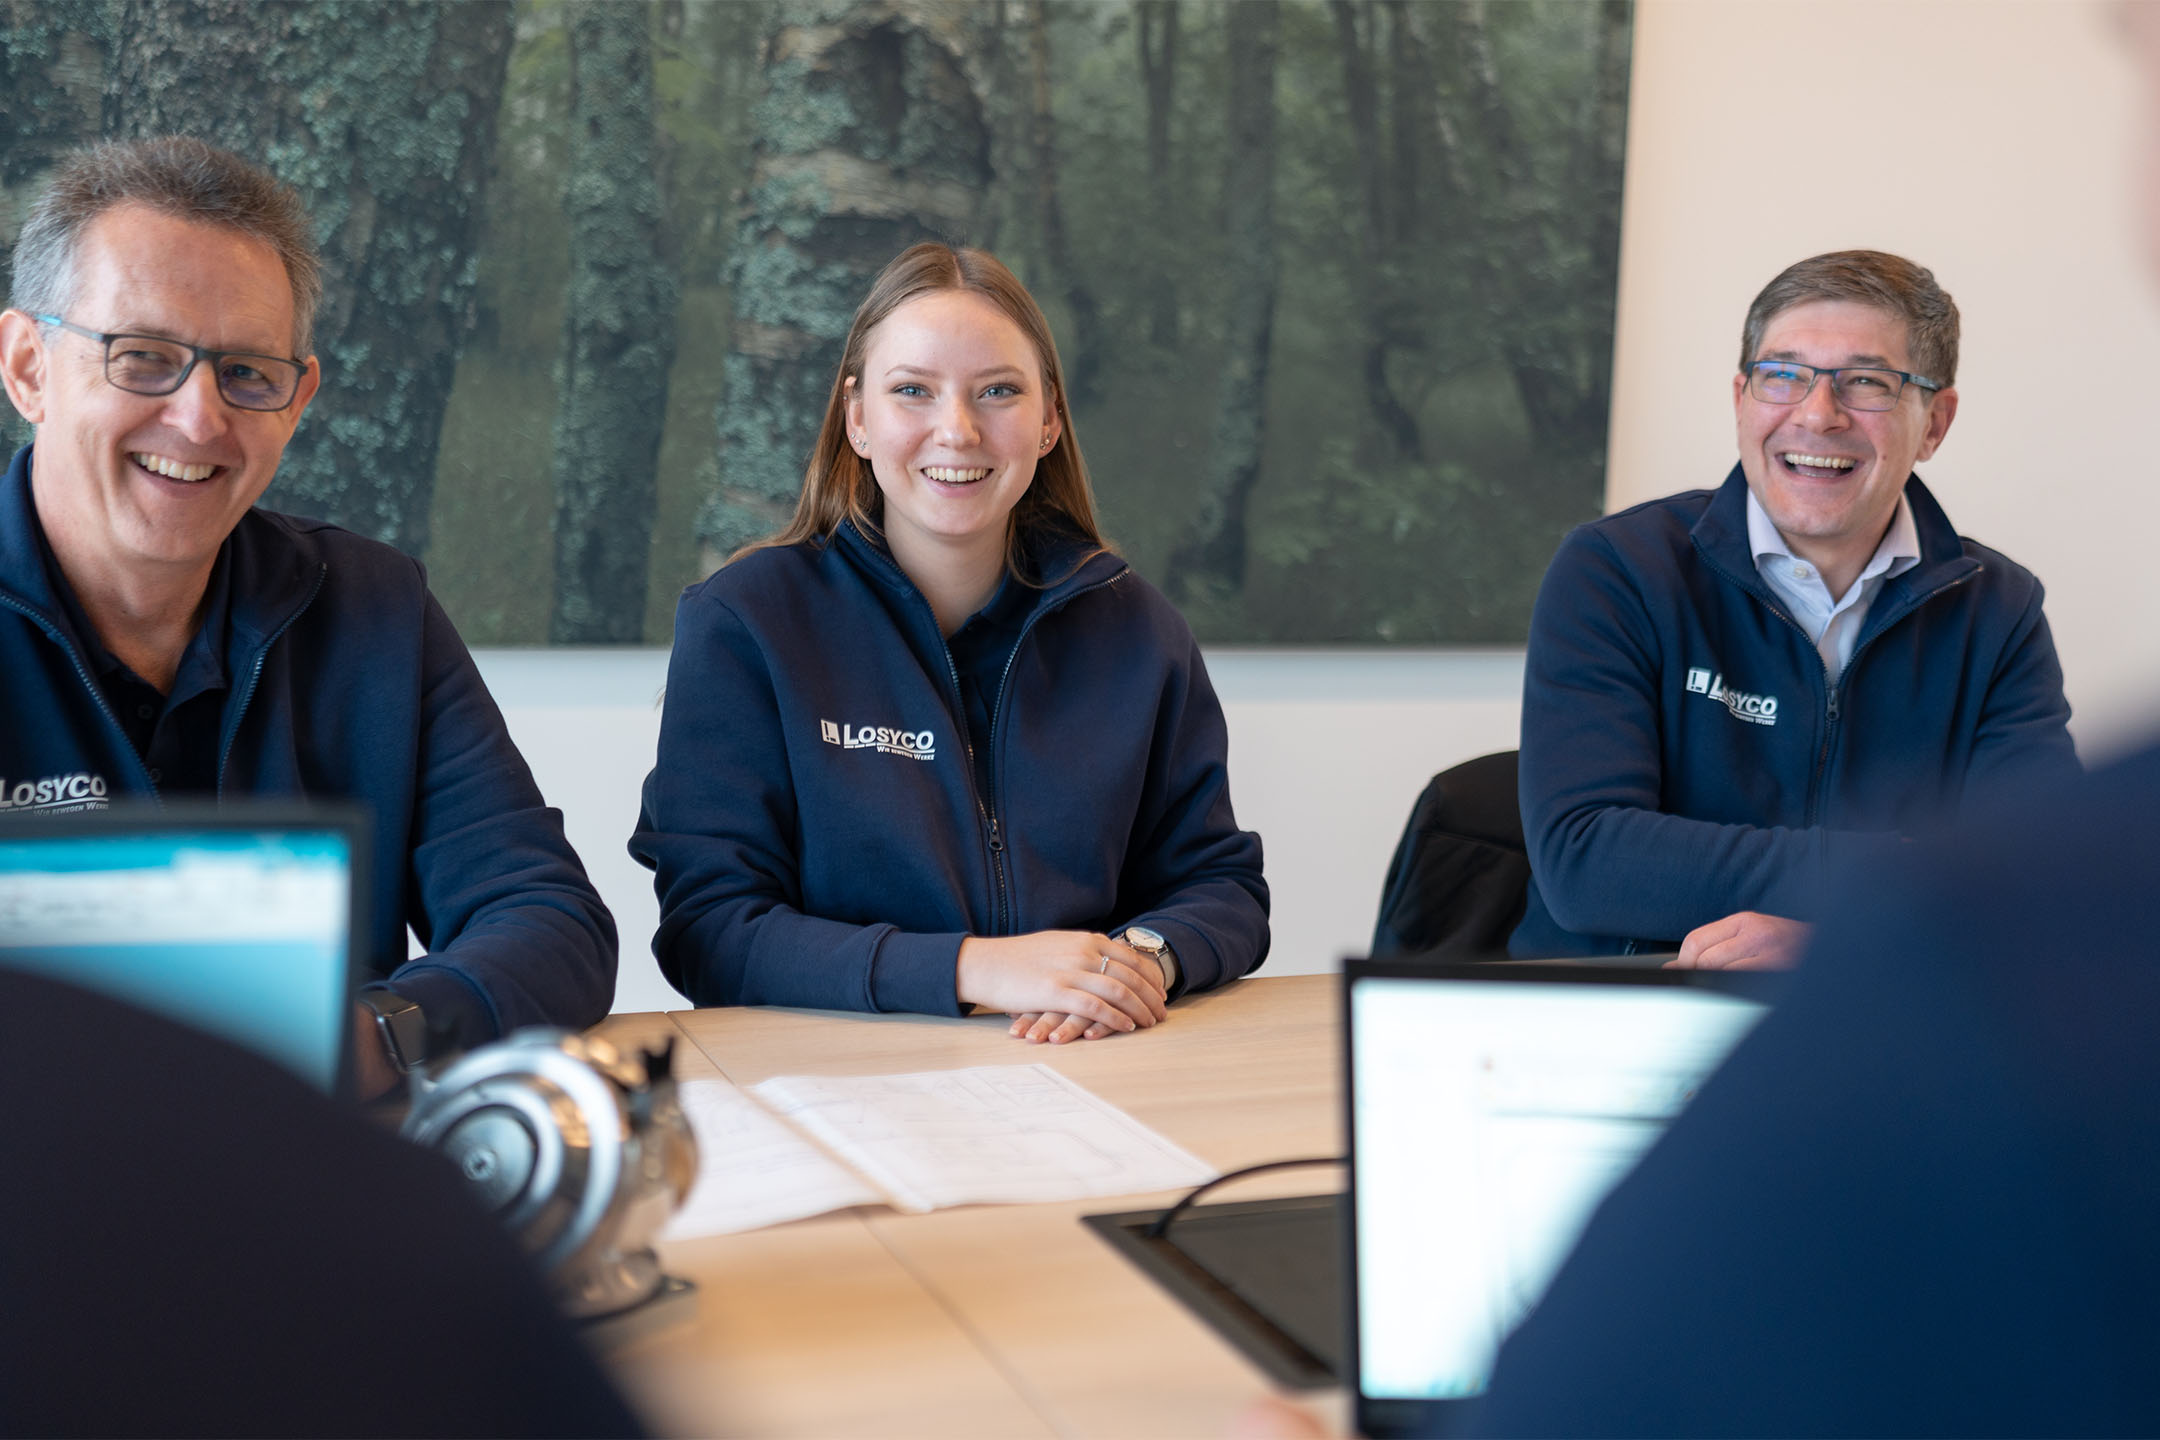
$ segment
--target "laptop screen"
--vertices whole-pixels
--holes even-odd
[[[45,817],[0,827],[0,963],[41,972],[115,997],[255,1050],[327,1092],[337,1089],[350,1029],[355,837],[349,821],[283,808],[278,811],[108,811],[74,817]]]
[[[1410,974],[1352,964],[1348,995],[1355,1287],[1353,1347],[1361,1415],[1381,1401],[1367,1434],[1432,1423],[1431,1403],[1465,1400],[1483,1393],[1500,1343],[1540,1297],[1599,1203],[1759,1018],[1761,1002],[1699,985],[1683,972],[1554,966],[1467,966]]]

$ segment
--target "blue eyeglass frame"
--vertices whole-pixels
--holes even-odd
[[[1747,365],[1749,392],[1762,403],[1791,405],[1803,403],[1813,391],[1816,380],[1826,375],[1831,377],[1832,393],[1837,402],[1849,409],[1866,409],[1849,405],[1839,389],[1838,377],[1845,373],[1865,372],[1897,375],[1903,383],[1915,385],[1932,393],[1939,393],[1945,386],[1927,377],[1879,365],[1857,365],[1838,367],[1818,367],[1799,362],[1758,360]],[[1807,388],[1798,399],[1786,401],[1775,401],[1754,393],[1755,379],[1764,370],[1773,368],[1809,372],[1810,376]],[[1902,389],[1883,410],[1893,408],[1902,395]]]
[[[228,393],[220,375],[216,388],[221,398],[236,408],[258,413],[282,413],[295,403],[307,372],[307,362],[297,358],[257,352],[212,349],[194,345],[171,337],[131,332],[97,332],[52,314],[34,313],[29,317],[40,323],[49,324],[100,344],[104,351],[104,368],[106,381],[129,393],[155,396],[177,393],[198,365],[207,359],[212,363],[214,376],[223,359],[266,360],[294,366],[299,372],[285,401],[274,407],[243,404]],[[111,342],[123,338],[151,340],[190,351],[190,359],[169,388],[156,391],[143,391],[120,385],[111,378]]]

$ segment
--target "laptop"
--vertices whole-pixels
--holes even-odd
[[[1486,1389],[1498,1346],[1538,1301],[1598,1205],[1764,1013],[1765,976],[1569,964],[1406,965],[1353,961],[1345,964],[1346,1088],[1351,1169],[1347,1255],[1349,1339],[1345,1380],[1354,1391],[1358,1432],[1375,1437],[1453,1432]]]
[[[254,1050],[327,1093],[350,1094],[352,999],[356,958],[364,954],[366,823],[356,808],[270,803],[117,807],[74,813],[0,817],[0,963],[73,982]]]

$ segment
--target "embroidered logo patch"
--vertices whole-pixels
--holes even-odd
[[[0,778],[0,812],[29,811],[60,813],[106,809],[108,805],[106,780],[102,776],[79,773],[14,782]]]
[[[1777,723],[1779,703],[1776,697],[1751,693],[1728,687],[1721,674],[1702,667],[1690,667],[1686,674],[1685,691],[1722,703],[1734,718],[1750,724],[1773,726]]]
[[[890,727],[855,726],[821,719],[819,723],[822,741],[850,750],[865,749],[927,761],[935,759],[935,736],[931,730],[903,730]]]

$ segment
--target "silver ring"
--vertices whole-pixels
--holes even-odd
[[[1107,974],[1107,967],[1110,962],[1110,957],[1104,955],[1101,960],[1101,965],[1098,973]]]

